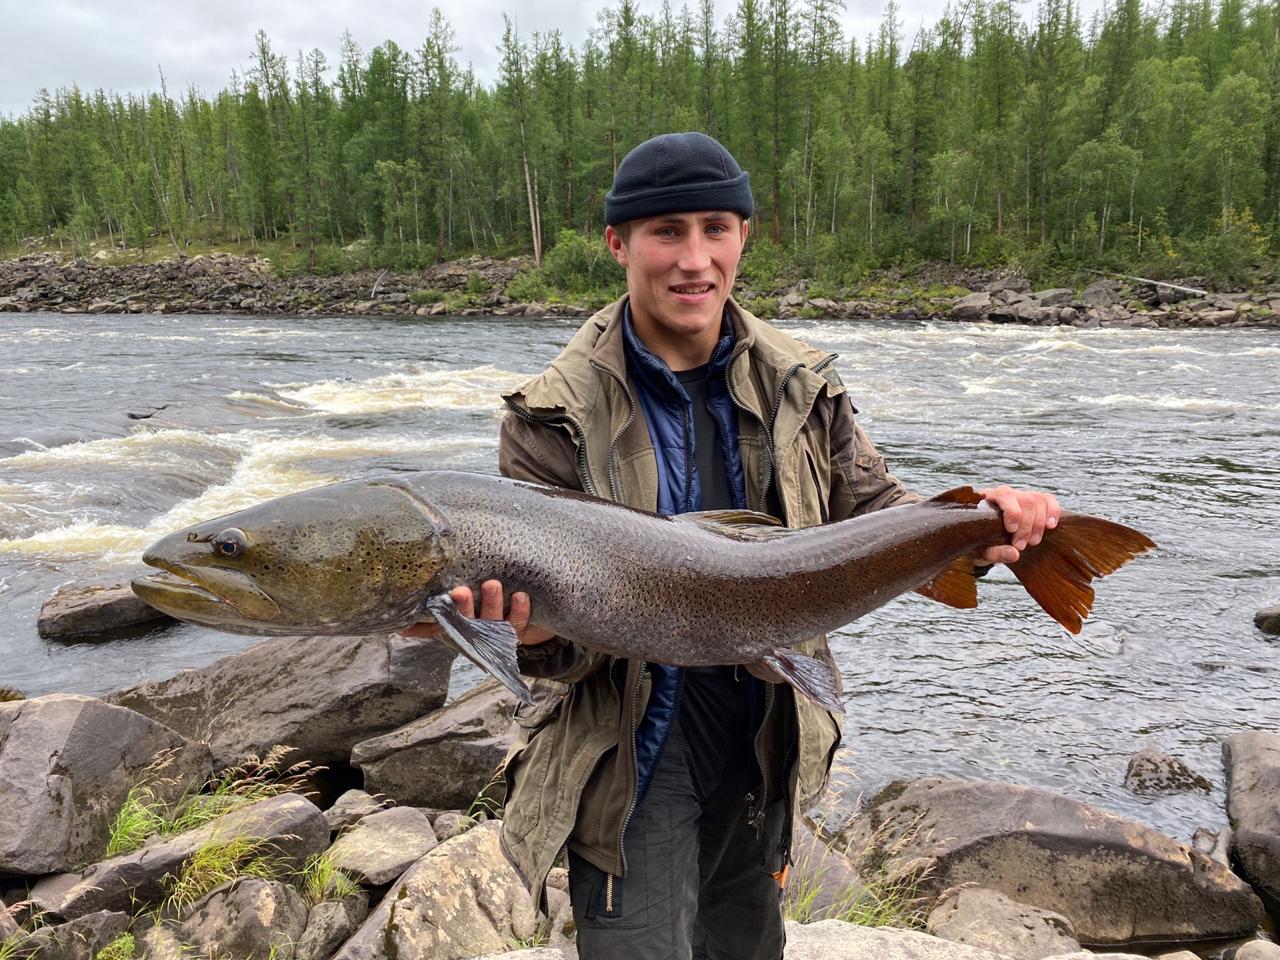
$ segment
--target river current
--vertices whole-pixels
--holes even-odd
[[[1225,822],[1221,742],[1242,729],[1280,729],[1280,645],[1252,627],[1253,611],[1280,602],[1280,339],[1275,330],[1117,330],[794,320],[780,326],[834,352],[861,419],[900,478],[919,492],[1000,481],[1053,490],[1069,508],[1114,518],[1149,532],[1161,548],[1101,583],[1093,619],[1073,638],[1042,614],[1009,573],[998,569],[981,585],[978,611],[956,611],[911,594],[838,631],[831,642],[845,679],[850,772],[868,792],[894,777],[934,774],[991,778],[1050,788],[1139,819],[1178,837]],[[164,532],[272,497],[338,479],[432,467],[494,472],[500,392],[541,368],[571,336],[575,322],[525,319],[292,318],[11,314],[0,317],[0,683],[32,696],[57,691],[95,694],[206,663],[253,641],[181,624],[102,644],[65,644],[40,641],[34,624],[42,600],[62,582],[127,573],[143,547]],[[1127,759],[1144,744],[1178,756],[1213,782],[1213,792],[1144,799],[1122,785]],[[479,676],[469,663],[455,671],[455,691]]]

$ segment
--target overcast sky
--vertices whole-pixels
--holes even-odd
[[[247,64],[257,29],[265,29],[276,52],[294,59],[298,51],[319,47],[335,64],[342,31],[349,30],[364,51],[388,39],[416,51],[425,35],[432,6],[439,6],[456,33],[461,64],[471,63],[482,82],[494,80],[503,11],[512,15],[522,36],[557,29],[578,48],[596,20],[596,12],[617,0],[414,0],[229,0],[182,3],[153,0],[0,0],[0,115],[25,113],[36,90],[78,85],[85,91],[101,88],[122,93],[156,90],[162,69],[172,94],[193,84],[207,94],[225,87],[231,70]],[[845,35],[864,39],[879,23],[884,0],[848,0],[844,21]],[[935,21],[945,0],[899,0],[908,44],[921,24]],[[736,5],[736,0],[716,0],[720,25]],[[641,12],[658,13],[662,0],[638,0]],[[678,11],[682,0],[671,0]],[[1087,8],[1099,0],[1084,0]]]

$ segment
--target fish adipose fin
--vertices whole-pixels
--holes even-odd
[[[845,711],[840,695],[839,681],[830,665],[816,658],[781,649],[777,649],[759,660],[744,665],[751,674],[759,679],[773,683],[785,682],[828,711],[841,714]]]
[[[493,675],[525,703],[533,703],[532,694],[520,676],[517,663],[517,639],[514,628],[506,620],[487,620],[467,618],[458,609],[449,594],[441,594],[428,599],[423,609],[430,614],[462,653],[487,672]]]
[[[780,520],[768,514],[742,509],[738,510],[718,510],[693,512],[677,515],[673,519],[677,521],[693,523],[711,532],[737,540],[765,539],[790,535],[793,531],[782,524]]]
[[[957,608],[967,609],[976,607],[978,603],[976,579],[972,560],[962,556],[951,563],[929,582],[916,588],[916,592],[926,597]]]
[[[967,485],[948,489],[928,499],[927,503],[975,505],[982,502],[982,498],[973,487]]]
[[[1089,615],[1094,597],[1091,580],[1114,572],[1135,557],[1157,545],[1138,530],[1094,516],[1063,513],[1056,528],[1047,532],[1041,543],[1023,550],[1018,561],[1010,565],[1009,569],[1045,611],[1073,634],[1079,634],[1083,620]]]

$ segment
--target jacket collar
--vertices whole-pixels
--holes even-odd
[[[672,403],[685,399],[685,394],[675,375],[666,362],[651,351],[635,332],[630,306],[627,302],[623,308],[622,322],[624,349],[628,369],[637,386],[650,396],[665,403]],[[735,342],[734,328],[727,307],[722,318],[720,337],[709,360],[709,374],[721,374],[729,362],[731,352]]]

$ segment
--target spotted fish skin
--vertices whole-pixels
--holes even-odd
[[[757,675],[796,682],[785,648],[844,625],[911,589],[959,607],[977,604],[971,560],[986,547],[1009,542],[1003,519],[970,488],[958,488],[928,500],[817,527],[788,531],[764,516],[732,512],[665,517],[561,489],[484,475],[436,471],[330,485],[269,502],[171,534],[148,549],[143,559],[169,575],[134,581],[138,595],[169,614],[228,631],[265,634],[356,634],[404,628],[424,617],[440,619],[454,640],[489,642],[498,628],[457,616],[446,597],[453,587],[497,578],[508,592],[528,592],[536,622],[579,644],[614,655],[679,665],[749,664]],[[1099,518],[1064,512],[1058,526],[1012,568],[1042,606],[1069,629],[1077,630],[1094,597],[1089,582],[1155,545],[1141,533]],[[493,654],[514,678],[514,634]],[[483,649],[478,662],[493,666]]]

